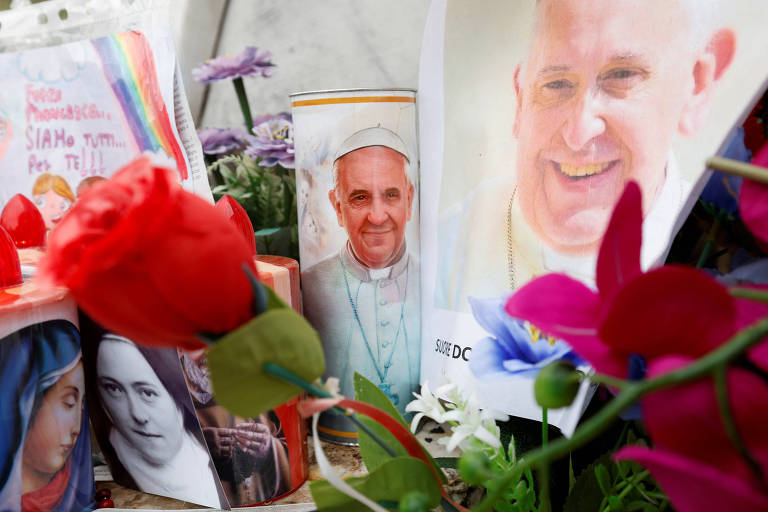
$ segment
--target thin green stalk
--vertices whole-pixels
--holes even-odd
[[[269,362],[262,365],[262,370],[266,373],[273,376],[290,383],[300,388],[314,396],[322,398],[334,398],[334,396],[325,390],[316,386],[315,386],[289,370],[281,366],[274,363]]]
[[[551,512],[550,489],[550,477],[549,464],[543,464],[540,468],[538,472],[541,487],[539,497],[539,512]]]
[[[586,379],[596,384],[601,384],[621,390],[632,384],[631,382],[604,374],[596,373],[591,375],[582,375],[581,380]]]
[[[549,467],[549,463],[545,463],[540,467],[539,474],[541,484],[540,499],[540,512],[551,512],[550,493],[550,484],[549,480],[550,476]],[[548,444],[548,408],[542,406],[542,442],[541,446],[544,447]]]
[[[698,260],[695,268],[702,268],[704,264],[708,259],[712,248],[714,244],[714,241],[718,231],[721,224],[719,213],[715,219],[713,223],[707,236],[707,240]]]
[[[753,473],[758,481],[763,482],[763,472],[760,466],[742,440],[735,422],[733,416],[728,395],[727,374],[727,368],[724,364],[715,369],[714,376],[717,400],[721,418],[727,434],[731,442],[739,453],[742,458]]]
[[[620,413],[644,395],[656,390],[682,384],[708,375],[719,365],[728,363],[737,357],[768,334],[768,317],[737,333],[722,346],[690,364],[677,370],[652,379],[630,383],[626,388],[594,416],[579,428],[570,439],[560,438],[547,445],[531,452],[524,457],[507,473],[498,477],[486,496],[474,510],[478,512],[488,512],[510,484],[517,481],[526,469],[539,466],[552,460],[558,458],[579,447],[603,432]]]
[[[738,287],[729,288],[729,292],[732,296],[763,302],[768,302],[768,291],[759,289]]]
[[[245,122],[248,133],[252,135],[253,123],[249,104],[242,77],[238,77],[232,81]]]
[[[645,470],[635,475],[633,479],[627,482],[627,486],[616,496],[619,498],[623,498],[639,483],[649,475],[648,470]],[[610,506],[608,506],[601,511],[603,512],[610,512]]]
[[[266,373],[290,383],[309,393],[314,396],[322,398],[333,398],[335,397],[323,389],[313,385],[297,375],[283,367],[274,363],[269,362],[262,365],[262,370]],[[383,449],[392,457],[397,457],[397,452],[393,449],[383,440],[357,417],[355,413],[348,415],[346,409],[336,406],[334,410],[346,414],[353,423],[367,434]]]

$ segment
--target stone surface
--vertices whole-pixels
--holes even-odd
[[[200,506],[173,499],[140,492],[122,487],[113,482],[97,482],[97,489],[106,487],[111,489],[113,500],[117,508],[135,510],[203,510]],[[316,462],[311,435],[307,443],[310,468],[308,481],[293,493],[273,503],[274,507],[258,507],[252,509],[267,512],[300,512],[314,510],[309,486],[310,482],[323,479]],[[335,471],[344,478],[364,476],[367,471],[360,455],[359,448],[355,446],[346,446],[320,441],[325,453]],[[422,422],[420,430],[416,435],[433,457],[439,458],[450,457],[457,457],[459,453],[449,453],[438,440],[450,435],[449,426],[439,425],[430,420]],[[458,477],[456,470],[445,470],[449,480],[448,488],[453,499],[464,504],[477,502],[477,498]],[[236,510],[251,510],[250,508]]]
[[[289,93],[312,90],[369,87],[378,88],[395,87],[416,88],[418,81],[418,62],[429,0],[325,0],[321,2],[310,0],[237,0],[205,2],[191,2],[187,0],[173,0],[175,37],[184,81],[188,91],[191,107],[197,126],[234,126],[244,123],[232,84],[222,82],[211,84],[203,111],[204,87],[191,81],[190,70],[205,58],[228,53],[235,54],[250,45],[271,51],[277,68],[273,78],[245,78],[245,85],[253,115],[290,111]],[[222,30],[218,48],[214,49],[216,31],[222,21]]]
[[[108,488],[112,491],[112,498],[117,508],[136,510],[200,510],[201,506],[173,499],[145,493],[120,486],[113,482],[97,482],[97,489]],[[366,471],[360,455],[359,450],[356,446],[343,446],[321,441],[328,459],[335,470],[344,478],[365,475]],[[311,437],[308,442],[309,461],[310,465],[309,479],[296,491],[288,496],[274,502],[276,511],[291,512],[305,510],[313,510],[311,495],[309,489],[309,482],[323,478],[316,465]],[[255,510],[269,511],[270,507],[259,507]],[[286,507],[289,505],[305,505],[298,507]]]

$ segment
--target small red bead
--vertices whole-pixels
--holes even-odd
[[[103,488],[98,490],[97,489],[95,496],[97,501],[99,501],[105,499],[111,498],[111,490],[108,488]]]
[[[7,230],[9,234],[18,248],[35,247],[40,247],[45,245],[46,228],[42,215],[34,203],[24,196],[20,194],[16,194],[7,202],[0,215],[0,225]]]
[[[97,508],[101,509],[102,508],[115,508],[115,505],[113,500],[109,498],[107,498],[100,500],[97,504]]]

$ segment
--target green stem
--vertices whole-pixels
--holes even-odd
[[[262,365],[262,370],[266,373],[296,386],[314,396],[322,398],[333,398],[335,397],[323,389],[313,385],[289,370],[281,366],[274,363],[269,362]],[[388,454],[393,457],[398,456],[397,452],[393,449],[383,440],[357,417],[356,413],[347,414],[347,410],[341,407],[335,406],[334,410],[347,415],[356,426],[367,434]]]
[[[584,375],[581,379],[586,379],[596,384],[603,384],[609,387],[618,388],[616,389],[622,390],[631,385],[632,383],[628,381],[611,376],[603,374],[596,373],[591,375]]]
[[[716,235],[721,223],[719,213],[715,219],[713,223],[707,236],[707,240],[705,245],[696,264],[696,268],[702,268],[704,264],[708,259],[712,249]]]
[[[634,478],[627,482],[627,486],[616,496],[619,498],[623,498],[639,483],[649,475],[649,470],[645,470],[640,473],[634,476]],[[610,512],[610,505],[602,510],[602,512]]]
[[[242,77],[238,77],[232,81],[245,122],[248,133],[252,135],[253,122],[250,108]]]
[[[750,288],[738,287],[729,288],[729,293],[734,296],[762,302],[768,302],[768,291],[758,289]]]
[[[717,400],[721,418],[727,434],[731,442],[739,453],[758,481],[763,482],[763,471],[742,440],[733,417],[727,390],[727,368],[724,364],[715,369],[714,376]]]
[[[549,463],[545,463],[540,467],[539,476],[541,484],[540,501],[540,512],[550,512],[551,510],[550,498]],[[542,441],[541,446],[544,447],[548,444],[548,408],[542,406]]]
[[[618,415],[644,395],[656,390],[682,384],[706,376],[718,366],[730,362],[768,334],[768,317],[738,333],[722,346],[690,364],[677,370],[649,380],[632,382],[618,395],[594,416],[577,429],[571,439],[559,438],[546,446],[536,449],[525,456],[507,473],[496,478],[485,498],[473,511],[478,512],[488,512],[509,485],[517,481],[525,470],[532,467],[539,467],[553,459],[558,458],[579,447],[603,432]]]
[[[543,464],[539,470],[538,474],[540,482],[541,488],[539,496],[539,512],[551,512],[550,491],[550,477],[549,464]]]

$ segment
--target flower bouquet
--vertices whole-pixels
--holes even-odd
[[[298,260],[298,238],[293,131],[291,114],[264,115],[253,118],[242,78],[251,77],[271,77],[275,68],[269,52],[260,52],[256,47],[248,47],[236,56],[221,56],[207,61],[191,71],[193,78],[202,83],[226,80],[232,81],[245,123],[244,127],[226,128],[205,128],[197,131],[209,166],[208,171],[213,193],[216,199],[227,194],[243,205],[256,231],[257,248],[260,253],[282,255]]]

